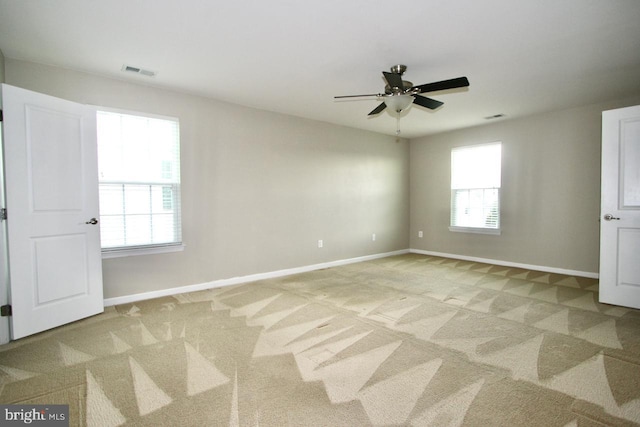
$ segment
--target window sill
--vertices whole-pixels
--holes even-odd
[[[184,250],[185,246],[184,244],[180,244],[176,245],[156,246],[142,247],[138,247],[126,249],[102,249],[102,259],[106,259],[142,255],[151,255],[164,253],[179,252]]]
[[[449,226],[449,230],[453,232],[472,233],[478,234],[499,235],[501,234],[501,230],[499,229],[482,228],[472,227],[467,227]]]

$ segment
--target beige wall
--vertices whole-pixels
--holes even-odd
[[[405,249],[413,249],[585,272],[598,272],[601,111],[640,103],[639,96],[446,133],[398,143],[391,137],[233,105],[199,97],[47,66],[5,58],[5,78],[9,84],[84,103],[178,117],[181,121],[184,252],[104,260],[105,297],[110,298]],[[497,236],[449,232],[450,174],[450,148],[494,141],[503,141],[502,234]],[[325,248],[317,249],[317,239],[324,239]],[[371,233],[376,233],[377,241],[371,242]]]
[[[407,141],[396,143],[393,137],[237,106],[199,97],[6,58],[6,79],[8,84],[83,103],[178,117],[181,125],[182,187],[184,252],[103,260],[105,297],[109,298],[309,265],[405,249],[408,245],[408,185],[409,165]],[[317,248],[318,239],[324,239],[324,249]]]
[[[417,139],[410,141],[410,247],[414,249],[593,273],[599,272],[599,228],[601,111],[640,103],[639,97],[511,120]],[[451,232],[448,230],[450,206],[450,152],[453,147],[491,142],[503,142],[503,167],[501,201],[502,234],[498,236]],[[417,237],[420,230],[424,232],[424,238]]]

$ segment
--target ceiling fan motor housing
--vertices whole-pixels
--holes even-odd
[[[391,94],[402,93],[410,91],[413,87],[413,83],[409,81],[403,81],[402,80],[403,88],[392,88],[388,83],[385,87],[385,93],[387,94]]]

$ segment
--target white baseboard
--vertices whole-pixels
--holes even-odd
[[[497,265],[501,266],[521,268],[531,270],[567,275],[599,279],[599,273],[572,270],[545,266],[534,265],[491,259],[465,256],[461,255],[414,249],[410,249],[409,252],[412,253],[449,258]]]
[[[162,297],[217,288],[267,279],[280,277],[349,264],[409,253],[414,253],[497,265],[509,267],[514,267],[545,272],[598,279],[598,273],[579,271],[543,266],[526,264],[483,258],[414,249],[405,249],[396,251],[322,263],[287,269],[217,280],[204,283],[171,288],[105,299],[103,303],[105,307]]]
[[[204,283],[171,288],[123,296],[104,299],[104,306],[106,307],[179,294],[217,288],[267,279],[280,277],[349,264],[398,255],[409,253],[409,249],[359,257],[316,264],[306,266],[280,270],[271,272],[261,273],[224,279]]]

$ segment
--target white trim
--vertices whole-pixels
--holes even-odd
[[[129,248],[123,248],[114,250],[106,249],[102,249],[102,259],[106,259],[142,255],[150,255],[162,253],[166,253],[183,251],[185,248],[185,244],[174,245],[167,245],[143,247]]]
[[[490,264],[509,267],[513,267],[551,273],[575,276],[598,279],[599,275],[598,273],[573,270],[552,267],[518,263],[506,261],[468,256],[430,251],[427,251],[415,249],[410,249],[409,252],[412,253],[456,259]]]
[[[491,228],[471,227],[449,226],[449,231],[453,232],[474,233],[479,234],[496,235],[500,235],[501,231],[499,228],[495,229]]]
[[[9,303],[9,278],[8,251],[7,228],[7,220],[0,220],[0,305],[4,305]],[[4,148],[2,140],[3,123],[0,121],[0,208],[6,208],[4,191],[5,185],[5,180],[3,167],[4,163],[3,156]],[[7,344],[10,340],[10,324],[9,317],[0,317],[0,344]],[[6,86],[3,82],[2,87]],[[1,95],[2,89],[0,89]]]
[[[139,116],[154,119],[159,119],[163,120],[172,121],[179,123],[180,121],[178,117],[162,115],[153,113],[122,109],[90,104],[89,106],[96,109],[96,112],[103,111],[103,112],[120,114],[124,115],[135,116]]]
[[[333,267],[339,266],[409,253],[409,249],[359,257],[316,264],[295,268],[279,270],[271,272],[261,273],[218,280],[210,282],[184,286],[118,297],[108,298],[104,299],[104,305],[105,307],[145,300],[161,297],[222,287],[251,282],[261,280],[280,277]]]
[[[521,268],[545,272],[598,279],[598,273],[587,272],[519,263],[483,258],[414,249],[405,249],[396,251],[322,263],[287,269],[217,280],[209,282],[129,295],[104,299],[104,307],[129,303],[156,298],[223,287],[296,274],[345,265],[403,254],[412,253],[485,263],[503,266]]]

